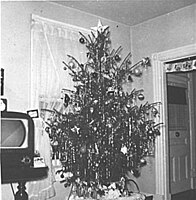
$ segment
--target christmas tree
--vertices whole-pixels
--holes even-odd
[[[67,172],[72,172],[69,178],[65,177],[65,186],[72,182],[84,182],[88,185],[93,183],[95,185],[104,184],[106,185],[120,180],[129,171],[137,177],[140,173],[140,168],[146,164],[145,157],[151,154],[156,136],[159,135],[159,124],[155,124],[154,119],[158,114],[157,103],[146,103],[139,105],[137,100],[141,101],[144,100],[143,90],[138,90],[134,89],[129,93],[123,91],[123,85],[126,81],[133,82],[132,76],[142,76],[142,68],[146,68],[150,66],[150,62],[149,58],[144,58],[134,65],[131,65],[131,52],[122,60],[120,54],[122,49],[120,46],[117,50],[111,49],[110,32],[108,26],[102,26],[100,22],[95,32],[91,32],[91,35],[86,36],[80,33],[81,37],[79,41],[82,45],[86,45],[87,51],[87,62],[84,64],[79,63],[76,58],[68,55],[70,59],[69,63],[64,63],[64,70],[69,70],[75,84],[76,91],[70,91],[64,88],[64,107],[71,107],[72,112],[60,113],[55,110],[46,130],[51,138],[54,153],[58,153],[62,165],[62,169],[58,171],[63,178]]]

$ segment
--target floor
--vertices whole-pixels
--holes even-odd
[[[171,200],[196,200],[196,189],[192,190],[191,190],[180,193],[173,195],[172,196]]]

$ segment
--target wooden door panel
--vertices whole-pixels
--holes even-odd
[[[188,156],[184,155],[186,156],[172,157],[170,157],[170,180],[171,194],[174,194],[185,191],[190,189],[190,173],[189,171],[190,167],[188,163],[189,163],[189,159]]]
[[[188,179],[190,176],[189,167],[190,167],[188,163],[189,163],[189,159],[188,156],[184,155],[185,156],[174,157],[170,157],[171,167],[170,174],[171,172],[171,183],[174,183]]]

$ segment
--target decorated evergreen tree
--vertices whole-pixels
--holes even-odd
[[[84,64],[79,63],[76,58],[68,55],[70,59],[69,63],[64,63],[64,70],[69,70],[75,84],[76,91],[70,91],[64,88],[64,107],[71,107],[72,112],[62,113],[54,110],[52,120],[47,122],[48,126],[46,129],[51,139],[54,153],[58,153],[62,165],[62,169],[58,171],[63,179],[67,171],[71,173],[70,177],[65,177],[65,185],[69,185],[72,182],[84,182],[88,185],[93,183],[94,185],[109,184],[113,182],[120,181],[126,174],[128,170],[136,176],[139,175],[141,167],[146,164],[145,157],[151,154],[156,136],[159,135],[159,124],[155,124],[154,118],[158,116],[157,103],[146,103],[139,105],[137,100],[141,101],[144,100],[143,90],[133,90],[129,93],[123,91],[123,83],[127,80],[133,82],[132,76],[141,76],[142,72],[141,68],[146,68],[150,66],[150,62],[149,58],[144,58],[134,65],[131,65],[131,52],[122,61],[120,54],[122,49],[120,46],[117,50],[111,49],[110,32],[108,26],[102,26],[100,21],[97,28],[91,35],[86,36],[80,33],[81,37],[79,41],[82,45],[86,45],[87,50],[87,62]]]

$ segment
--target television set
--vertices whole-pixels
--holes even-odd
[[[1,137],[0,141],[1,161],[1,167],[4,168],[9,168],[14,167],[12,168],[23,167],[33,167],[34,147],[34,123],[32,119],[29,115],[25,113],[15,112],[7,112],[7,111],[1,113]]]

